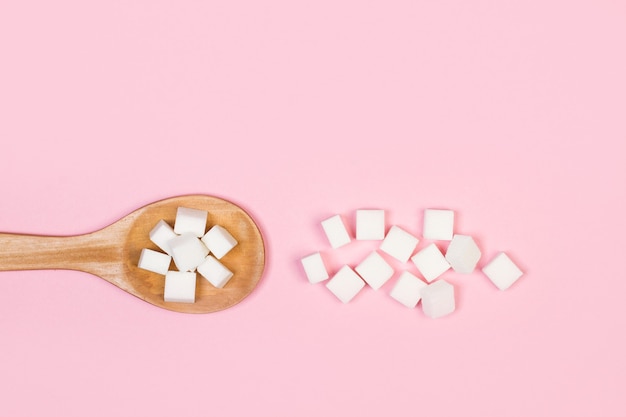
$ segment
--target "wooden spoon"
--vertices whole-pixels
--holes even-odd
[[[216,197],[204,195],[189,195],[166,199],[142,207],[116,222],[100,230],[87,234],[72,236],[46,236],[0,233],[0,271],[14,270],[65,269],[84,271],[100,277],[133,295],[156,306],[177,312],[194,313],[209,313],[232,307],[251,293],[260,279],[264,269],[265,257],[263,238],[256,224],[244,210],[232,203]],[[149,233],[161,218],[173,226],[178,206],[208,210],[208,226],[219,224],[227,229],[238,241],[238,245],[222,258],[221,262],[235,274],[223,289],[214,288],[206,279],[198,275],[195,303],[164,302],[164,276],[136,267],[143,247],[159,250],[149,239]]]

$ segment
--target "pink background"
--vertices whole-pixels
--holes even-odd
[[[0,7],[0,181],[0,231],[64,235],[93,231],[151,201],[191,192],[225,197],[249,210],[267,238],[267,269],[257,290],[235,308],[198,317],[159,310],[90,275],[65,271],[0,272],[0,416],[220,415],[317,416],[323,415],[624,416],[626,372],[624,251],[626,156],[626,3],[617,0],[561,1],[55,1],[3,1]],[[457,231],[475,235],[485,254],[480,266],[499,250],[507,250],[527,274],[510,289],[501,293],[481,274],[445,276],[457,285],[457,312],[435,321],[387,296],[394,279],[377,292],[367,289],[345,306],[321,285],[308,284],[298,260],[312,251],[323,250],[333,271],[343,262],[355,262],[373,246],[366,243],[331,252],[318,222],[338,212],[351,222],[355,208],[386,208],[389,221],[420,235],[423,208],[442,207],[457,211]]]

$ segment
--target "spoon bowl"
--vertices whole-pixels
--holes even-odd
[[[155,306],[174,311],[188,313],[208,313],[222,310],[237,304],[252,292],[261,278],[265,263],[265,252],[263,239],[259,229],[253,220],[242,208],[221,198],[205,195],[188,195],[165,199],[147,205],[138,209],[112,224],[95,232],[72,236],[44,236],[4,233],[0,233],[0,271],[17,270],[66,269],[84,271],[102,278],[129,293]],[[149,239],[149,233],[161,219],[173,226],[178,206],[208,211],[208,227],[218,224],[226,228],[237,240],[238,244],[219,261],[233,272],[233,276],[224,288],[218,289],[201,276],[197,278],[195,303],[164,302],[164,276],[139,268],[137,264],[143,248],[159,250]]]

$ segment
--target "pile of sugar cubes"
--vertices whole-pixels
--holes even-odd
[[[219,261],[236,246],[238,241],[223,227],[215,223],[205,234],[207,225],[208,211],[184,207],[178,207],[173,229],[165,220],[160,220],[150,232],[149,236],[151,241],[164,252],[157,251],[147,248],[142,249],[138,263],[138,267],[165,276],[164,293],[164,301],[171,302],[195,303],[196,272],[217,288],[223,288],[233,276],[232,272]],[[177,270],[170,270],[170,265],[172,260]]]
[[[420,301],[424,315],[433,318],[445,316],[455,311],[455,292],[452,284],[439,277],[451,268],[457,273],[468,274],[473,273],[481,256],[481,251],[471,235],[454,234],[454,211],[443,209],[425,209],[423,220],[423,239],[428,241],[449,241],[445,254],[432,242],[415,252],[421,239],[394,224],[385,235],[385,210],[356,210],[356,240],[368,240],[381,241],[378,250],[372,250],[355,268],[344,264],[331,279],[320,252],[316,252],[300,259],[309,283],[318,283],[328,280],[326,286],[342,303],[348,303],[367,285],[377,291],[394,275],[395,270],[379,252],[384,253],[403,263],[413,262],[421,277],[406,270],[402,271],[390,292],[390,296],[408,308],[415,308]],[[504,252],[500,252],[481,270],[499,290],[507,290],[523,273]],[[320,223],[333,250],[348,244],[353,240],[341,216],[336,214]]]

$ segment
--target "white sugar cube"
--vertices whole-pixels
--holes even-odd
[[[414,308],[421,299],[421,290],[427,286],[427,284],[417,277],[408,271],[404,271],[399,277],[390,293],[390,296],[402,304],[409,308]]]
[[[301,262],[305,271],[305,273],[310,283],[317,283],[325,280],[329,278],[329,276],[321,255],[319,252],[307,256],[301,259]]]
[[[356,271],[363,279],[368,284],[376,291],[390,279],[394,272],[393,268],[388,264],[378,252],[372,251],[355,269]]]
[[[431,240],[451,240],[453,236],[454,216],[454,211],[450,210],[432,209],[427,209],[424,211],[423,234],[423,238]]]
[[[212,255],[209,255],[198,267],[197,271],[214,286],[217,288],[223,288],[233,276],[233,272],[232,272]]]
[[[332,248],[338,248],[347,244],[351,242],[350,236],[340,215],[336,215],[321,222],[322,226]]]
[[[177,236],[172,227],[168,223],[163,220],[160,220],[149,233],[150,240],[162,250],[169,255],[172,255],[169,247],[169,241]]]
[[[193,271],[202,263],[209,252],[208,248],[194,235],[190,233],[185,233],[176,237],[168,242],[172,253],[172,257],[176,266],[179,271]]]
[[[422,308],[425,315],[432,318],[437,318],[442,317],[451,313],[455,310],[455,305],[454,286],[444,280],[439,280],[428,285],[421,290],[421,298]]]
[[[236,246],[238,242],[225,228],[219,225],[215,225],[201,238],[202,242],[206,245],[210,252],[218,259],[220,259]]]
[[[411,259],[425,279],[429,282],[431,282],[449,269],[450,265],[437,246],[433,243],[424,248],[414,255]]]
[[[138,263],[138,267],[143,269],[163,275],[167,273],[172,258],[169,255],[146,248],[142,249]]]
[[[201,237],[205,234],[208,212],[204,210],[202,210],[184,207],[178,207],[174,226],[174,230],[176,234],[190,233],[197,237]]]
[[[356,240],[382,240],[385,236],[385,214],[384,210],[373,210],[370,209],[366,210],[356,210]]]
[[[468,274],[473,272],[481,256],[481,252],[477,245],[471,236],[455,234],[450,243],[447,249],[445,257],[455,272]]]
[[[419,239],[401,228],[394,225],[390,229],[385,238],[380,246],[380,250],[388,254],[401,262],[407,262],[415,249],[419,241]]]
[[[508,288],[524,274],[517,266],[504,252],[500,252],[482,269],[483,273],[501,290],[505,290]]]
[[[344,303],[347,303],[362,290],[365,285],[365,283],[349,266],[345,265],[327,282],[326,286],[336,297]]]
[[[168,271],[165,278],[164,301],[168,302],[195,303],[196,273],[192,272]]]

